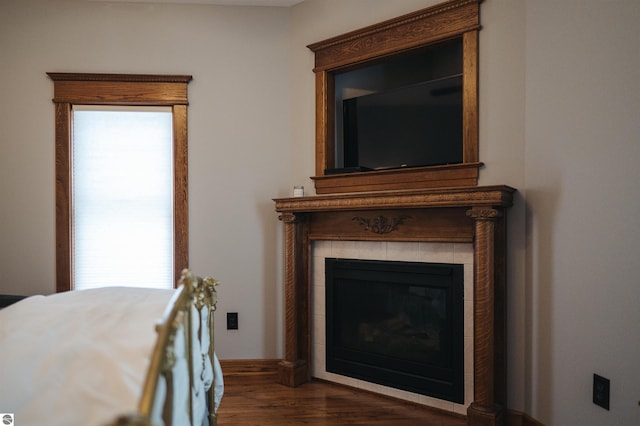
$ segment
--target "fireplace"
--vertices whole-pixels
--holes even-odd
[[[447,402],[456,410],[460,406],[467,415],[468,424],[502,425],[502,408],[507,404],[506,385],[506,288],[505,275],[506,253],[506,210],[512,205],[514,188],[502,185],[478,187],[459,187],[368,192],[280,198],[274,200],[283,225],[284,239],[284,316],[285,338],[284,359],[279,363],[278,382],[288,386],[298,386],[311,380],[313,368],[312,338],[318,335],[312,324],[312,277],[318,272],[312,266],[311,245],[324,242],[356,242],[360,244],[386,244],[388,256],[390,244],[471,244],[473,248],[473,278],[468,288],[473,300],[465,303],[465,310],[473,319],[466,324],[472,324],[469,368],[473,389],[463,405]],[[336,254],[330,257],[349,257]]]
[[[464,402],[464,318],[463,306],[464,265],[457,264],[326,258],[325,262],[326,292],[326,371],[333,373],[461,404]]]

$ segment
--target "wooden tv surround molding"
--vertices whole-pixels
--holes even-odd
[[[477,187],[480,163],[478,152],[478,41],[480,0],[451,0],[428,8],[307,46],[315,53],[316,109],[316,157],[314,183],[317,196],[275,198],[275,206],[284,227],[285,356],[278,366],[279,383],[294,387],[311,380],[311,243],[316,240],[472,243],[474,255],[473,290],[473,333],[474,397],[467,410],[467,425],[502,425],[516,417],[506,410],[506,210],[512,205],[514,189],[503,185]],[[334,80],[337,73],[378,63],[396,55],[401,55],[453,38],[460,38],[462,49],[462,163],[339,174],[324,174],[326,170],[337,166],[335,141]]]
[[[451,0],[422,10],[307,46],[315,53],[316,114],[316,140],[314,185],[318,194],[398,189],[411,189],[477,185],[478,171],[482,164],[479,160],[478,147],[478,62],[479,0]],[[463,163],[410,168],[372,171],[367,173],[325,174],[324,170],[336,167],[335,160],[336,149],[334,140],[335,126],[334,120],[335,106],[334,86],[336,73],[369,64],[378,63],[391,56],[414,51],[453,38],[460,38],[462,42],[462,149]]]

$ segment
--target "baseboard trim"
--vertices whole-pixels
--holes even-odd
[[[274,375],[274,382],[277,377],[279,364],[282,359],[237,359],[233,360],[220,360],[221,367],[225,376],[254,375]],[[504,412],[504,420],[506,426],[545,426],[544,424],[536,420],[527,414],[519,411],[507,409]]]
[[[277,375],[278,369],[278,363],[282,360],[278,359],[237,359],[235,360],[220,360],[221,367],[223,371],[224,376],[239,375],[246,375],[269,374]]]

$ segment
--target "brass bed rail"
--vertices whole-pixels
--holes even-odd
[[[201,278],[185,268],[182,272],[178,288],[166,308],[162,317],[156,325],[157,339],[151,358],[138,407],[138,413],[119,417],[111,426],[183,426],[187,416],[190,426],[201,426],[199,420],[202,414],[196,411],[200,397],[197,390],[206,391],[204,398],[210,426],[217,426],[215,391],[216,360],[214,350],[214,312],[216,308],[217,298],[216,286],[219,282],[211,277]],[[205,390],[200,382],[207,371],[205,355],[209,358],[212,376],[209,389]],[[208,343],[208,351],[206,355],[197,350]]]

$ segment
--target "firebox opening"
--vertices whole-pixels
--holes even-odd
[[[464,388],[463,265],[457,264],[381,261],[326,258],[325,263],[326,289],[326,371],[346,376],[458,403],[464,403]]]

